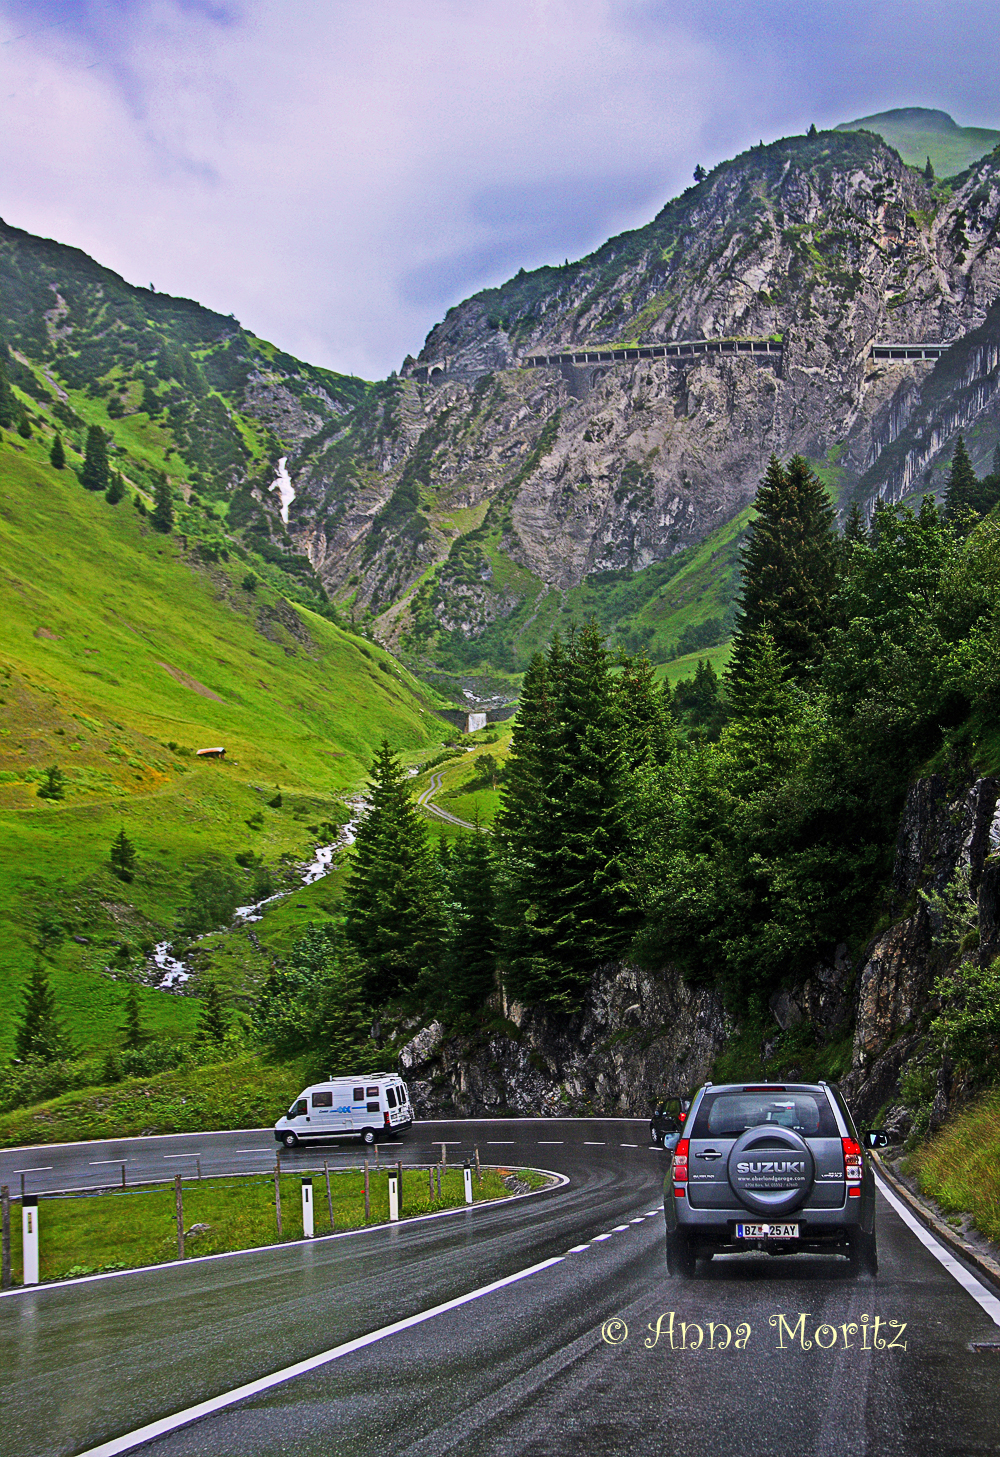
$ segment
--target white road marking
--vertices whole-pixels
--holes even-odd
[[[584,1252],[589,1248],[589,1244],[581,1244],[570,1249],[567,1253],[573,1253]]]
[[[584,1146],[606,1146],[603,1141],[598,1142],[594,1141],[588,1141],[584,1140]]]
[[[165,1160],[169,1159],[186,1158],[193,1158],[201,1156],[201,1151],[193,1151],[189,1153],[168,1154],[163,1156]]]
[[[514,1140],[505,1141],[503,1140],[498,1141],[496,1140],[487,1140],[487,1146],[514,1146],[515,1142]]]
[[[562,1146],[564,1141],[538,1141],[536,1146]]]
[[[237,1150],[233,1151],[237,1154],[256,1154],[269,1153],[273,1150],[266,1148]]]
[[[620,1147],[625,1148],[637,1148],[640,1147],[636,1144],[626,1144],[624,1143],[619,1145]]]
[[[29,1168],[15,1169],[11,1171],[14,1173],[21,1173],[47,1171],[52,1171],[53,1166],[34,1166]]]
[[[635,1218],[630,1221],[631,1224],[640,1224],[644,1222],[644,1216]]]
[[[931,1234],[876,1174],[876,1183],[879,1190],[907,1226],[912,1230],[920,1241],[956,1280],[977,1302],[996,1325],[1000,1326],[1000,1301],[973,1275]]]
[[[96,1166],[110,1164],[123,1164],[131,1161],[127,1158],[123,1158],[121,1159],[114,1159],[90,1161],[90,1166]]]
[[[595,1241],[603,1241],[611,1238],[613,1231],[598,1235],[594,1237]]]
[[[276,1386],[322,1367],[341,1357],[355,1352],[484,1296],[511,1285],[562,1262],[563,1257],[553,1257],[463,1295],[391,1324],[261,1378],[149,1424],[82,1453],[79,1457],[114,1457]]]
[[[612,1232],[623,1232],[628,1230],[629,1225],[615,1226]]]
[[[652,1211],[647,1211],[645,1216],[646,1218],[653,1217],[659,1214],[663,1210],[663,1205]]]

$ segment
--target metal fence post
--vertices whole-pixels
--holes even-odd
[[[11,1288],[11,1243],[9,1186],[3,1185],[0,1189],[0,1226],[2,1226],[2,1236],[0,1236],[0,1247],[2,1247],[2,1256],[0,1256],[0,1288],[5,1289]]]
[[[475,1162],[476,1168],[477,1180],[481,1185],[482,1179],[479,1151],[477,1146],[474,1151],[475,1155]]]
[[[125,1163],[122,1163],[121,1168],[121,1186],[124,1190],[126,1187],[126,1167]]]
[[[183,1260],[185,1254],[185,1244],[182,1190],[181,1175],[177,1174],[174,1179],[175,1193],[175,1207],[177,1227],[178,1257]]]

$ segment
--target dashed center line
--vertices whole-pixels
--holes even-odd
[[[589,1248],[589,1244],[582,1244],[571,1248],[568,1253],[573,1253],[584,1252]]]
[[[164,1159],[193,1158],[201,1156],[200,1151],[194,1152],[163,1155]]]
[[[123,1158],[121,1159],[112,1159],[89,1161],[90,1166],[96,1166],[110,1164],[123,1164],[131,1161],[127,1158]]]
[[[537,1146],[562,1146],[563,1141],[538,1141]]]
[[[584,1141],[584,1146],[606,1146],[603,1141],[599,1142],[595,1141]]]
[[[624,1143],[619,1145],[620,1147],[625,1148],[638,1148],[638,1144]]]
[[[594,1237],[595,1241],[604,1241],[610,1239],[612,1236],[613,1231],[601,1234]]]
[[[628,1231],[629,1225],[615,1226],[612,1232],[623,1232]]]
[[[40,1171],[52,1171],[53,1166],[33,1166],[29,1168],[13,1169],[12,1173],[42,1172]]]
[[[514,1140],[507,1141],[487,1140],[487,1146],[514,1146],[515,1142]]]

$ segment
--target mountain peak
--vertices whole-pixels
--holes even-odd
[[[947,112],[932,108],[908,107],[890,110],[837,124],[836,131],[868,130],[877,134],[896,150],[907,165],[922,168],[929,156],[937,177],[950,177],[962,172],[996,147],[1000,140],[1000,131],[984,128],[959,126]]]

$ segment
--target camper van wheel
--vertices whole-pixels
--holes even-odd
[[[372,1128],[368,1127],[362,1130],[361,1136],[362,1142],[366,1145],[374,1145],[376,1141],[376,1131]]]
[[[283,1136],[282,1141],[285,1148],[292,1149],[298,1144],[298,1138],[294,1132],[288,1131]]]

